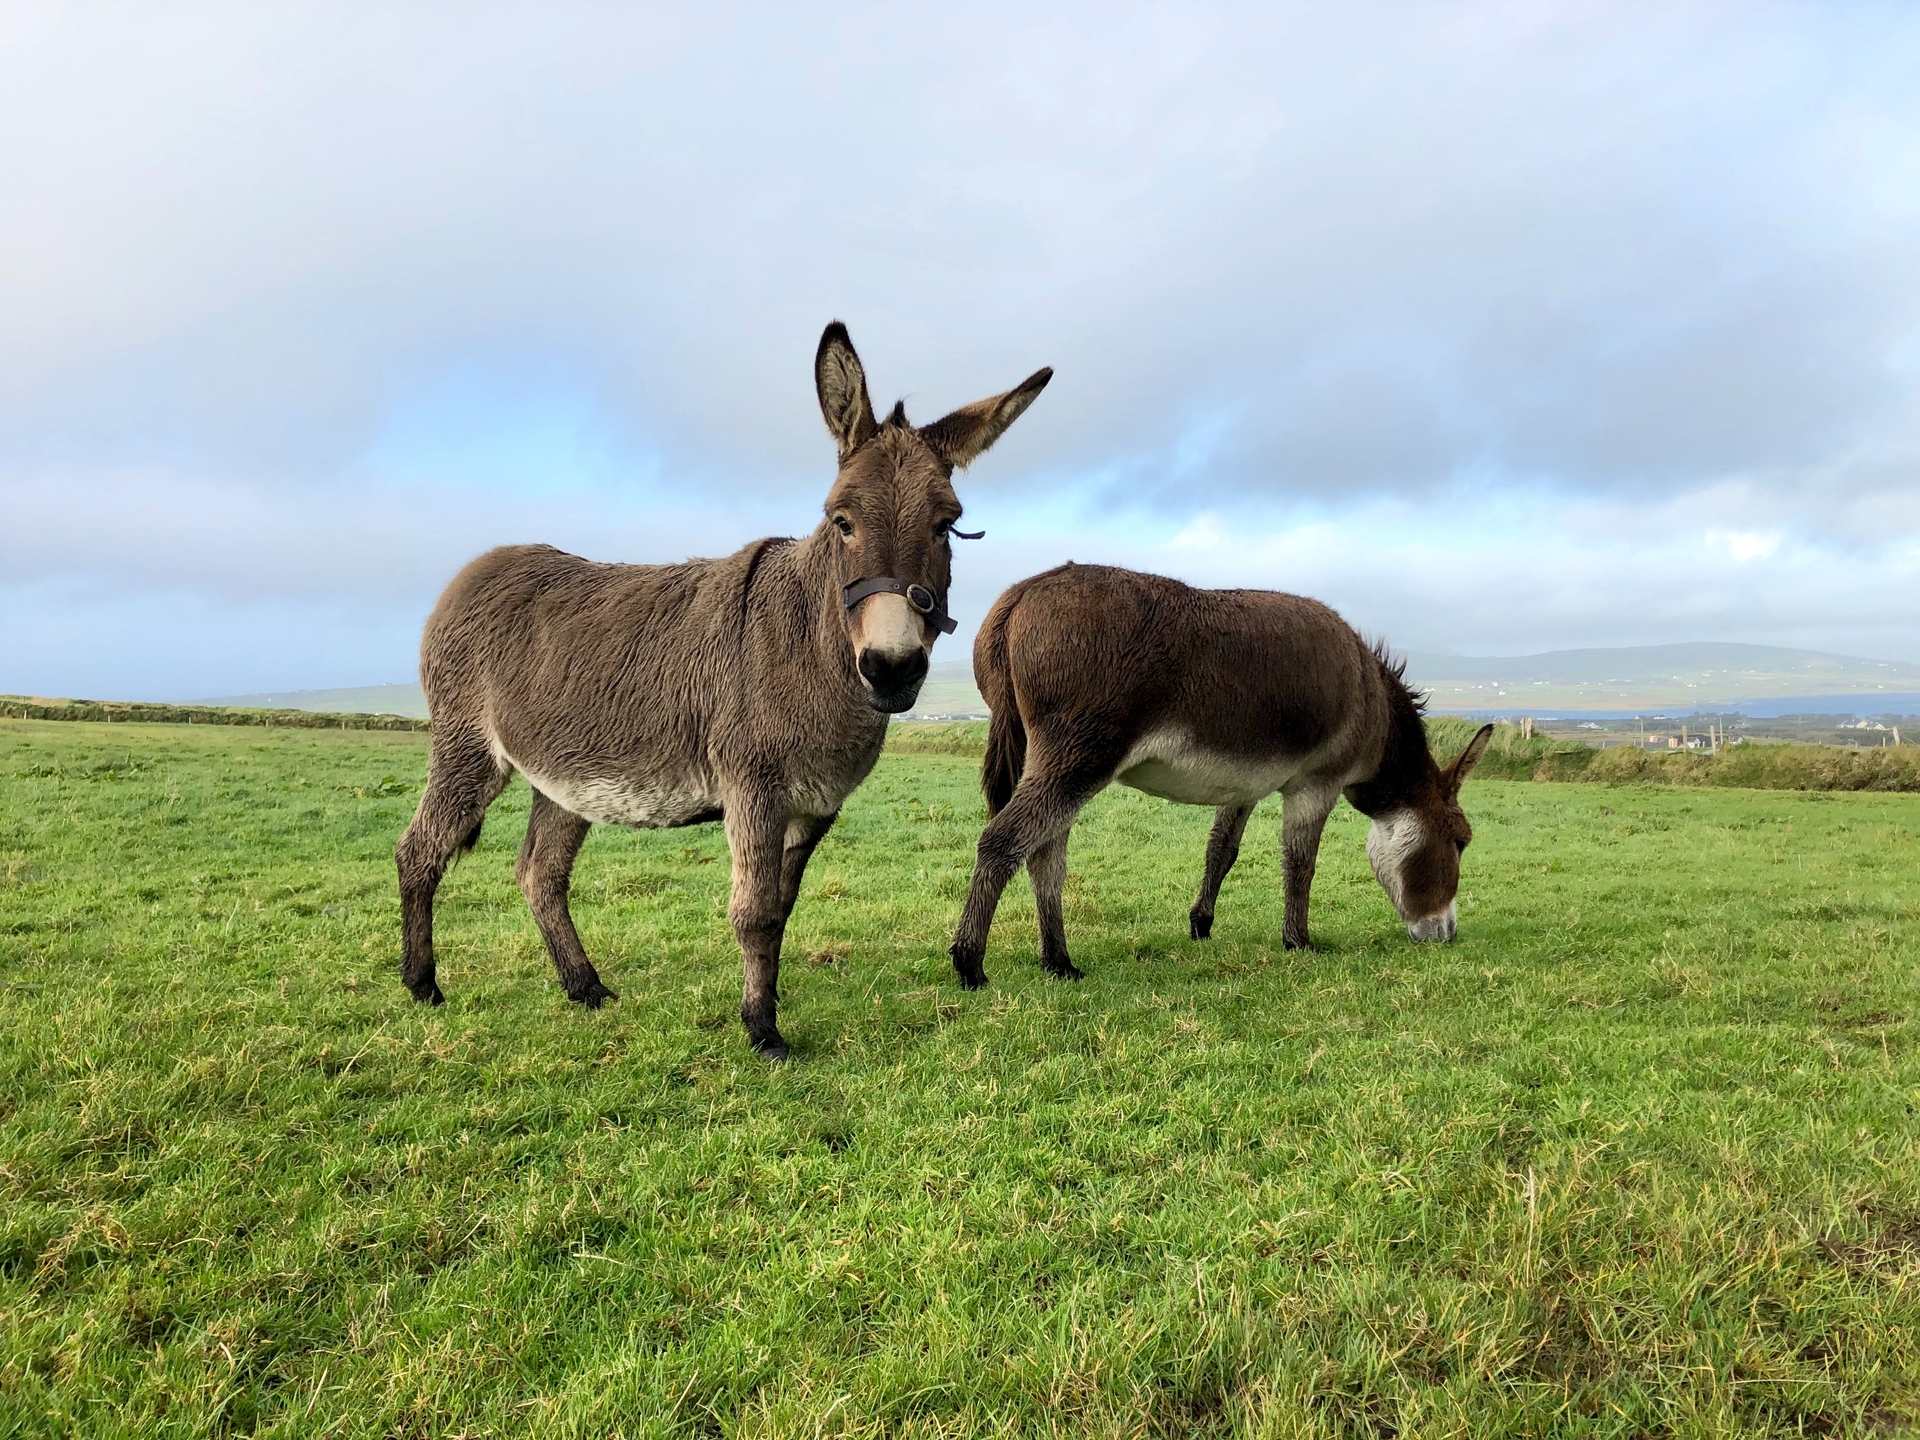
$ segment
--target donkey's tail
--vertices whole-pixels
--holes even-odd
[[[1015,700],[1007,650],[1007,625],[1014,597],[1009,593],[996,602],[976,638],[974,660],[976,682],[990,710],[990,720],[981,782],[991,817],[1007,805],[1024,770],[1027,746],[1026,731]]]
[[[990,817],[999,813],[1009,801],[1024,769],[1026,750],[1026,731],[1017,711],[1010,706],[1004,711],[994,709],[990,722],[982,780]]]

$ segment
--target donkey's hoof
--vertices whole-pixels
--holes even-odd
[[[1312,950],[1312,946],[1310,940],[1304,938],[1298,939],[1283,937],[1283,948],[1288,951],[1301,950]]]
[[[776,1032],[769,1036],[752,1040],[754,1048],[761,1058],[771,1063],[785,1063],[790,1057],[790,1048],[784,1039]]]
[[[1190,915],[1190,939],[1197,941],[1203,941],[1210,938],[1213,921],[1213,916],[1194,913]]]
[[[416,1002],[436,1006],[445,1004],[445,998],[436,981],[430,980],[421,986],[408,985],[409,993]]]
[[[605,1001],[619,999],[617,994],[595,979],[577,993],[569,993],[569,999],[579,1003],[590,1009],[599,1009]]]
[[[1060,980],[1071,981],[1078,981],[1085,978],[1084,973],[1069,960],[1063,959],[1053,962],[1043,962],[1043,968],[1049,977]]]
[[[981,989],[989,982],[978,954],[969,954],[967,950],[957,944],[948,951],[952,957],[957,977],[963,988],[971,991]]]

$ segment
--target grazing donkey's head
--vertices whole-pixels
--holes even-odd
[[[927,672],[930,652],[937,635],[955,628],[946,612],[951,566],[949,536],[962,511],[950,478],[993,444],[1050,381],[1051,369],[1042,369],[1010,391],[964,407],[931,424],[914,428],[898,403],[884,421],[876,421],[862,367],[844,325],[835,320],[824,331],[816,357],[816,384],[823,415],[839,450],[839,474],[825,504],[826,525],[832,529],[849,639],[869,705],[892,714],[912,707]]]
[[[1486,748],[1495,727],[1483,726],[1449,767],[1441,769],[1428,756],[1423,763],[1427,774],[1403,793],[1400,803],[1377,814],[1367,837],[1367,853],[1373,869],[1414,941],[1452,941],[1457,930],[1456,900],[1462,856],[1473,834],[1458,800],[1460,788]],[[1423,733],[1419,749],[1426,750]]]

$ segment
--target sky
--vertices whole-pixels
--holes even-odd
[[[835,465],[813,393],[810,359],[827,320],[848,323],[880,406],[900,397],[920,423],[1054,366],[1048,391],[956,484],[980,540],[956,557],[954,660],[1000,587],[1068,557],[1316,595],[1399,648],[1481,655],[1716,638],[1920,660],[1920,9],[1867,4],[1019,5],[32,5],[0,12],[0,692],[162,700],[412,679],[420,623],[450,575],[491,544],[542,540],[605,561],[666,562],[814,527]]]

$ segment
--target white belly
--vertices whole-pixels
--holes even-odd
[[[556,780],[515,764],[531,785],[567,811],[593,822],[648,828],[663,828],[683,825],[701,815],[711,815],[720,809],[719,800],[709,787],[688,776],[684,782],[651,777],[641,780],[617,777],[586,777]]]
[[[1301,758],[1279,757],[1256,761],[1220,754],[1195,746],[1185,732],[1161,731],[1142,736],[1123,759],[1115,777],[1118,782],[1148,794],[1180,803],[1212,806],[1255,803],[1284,786],[1298,773],[1304,762]]]

